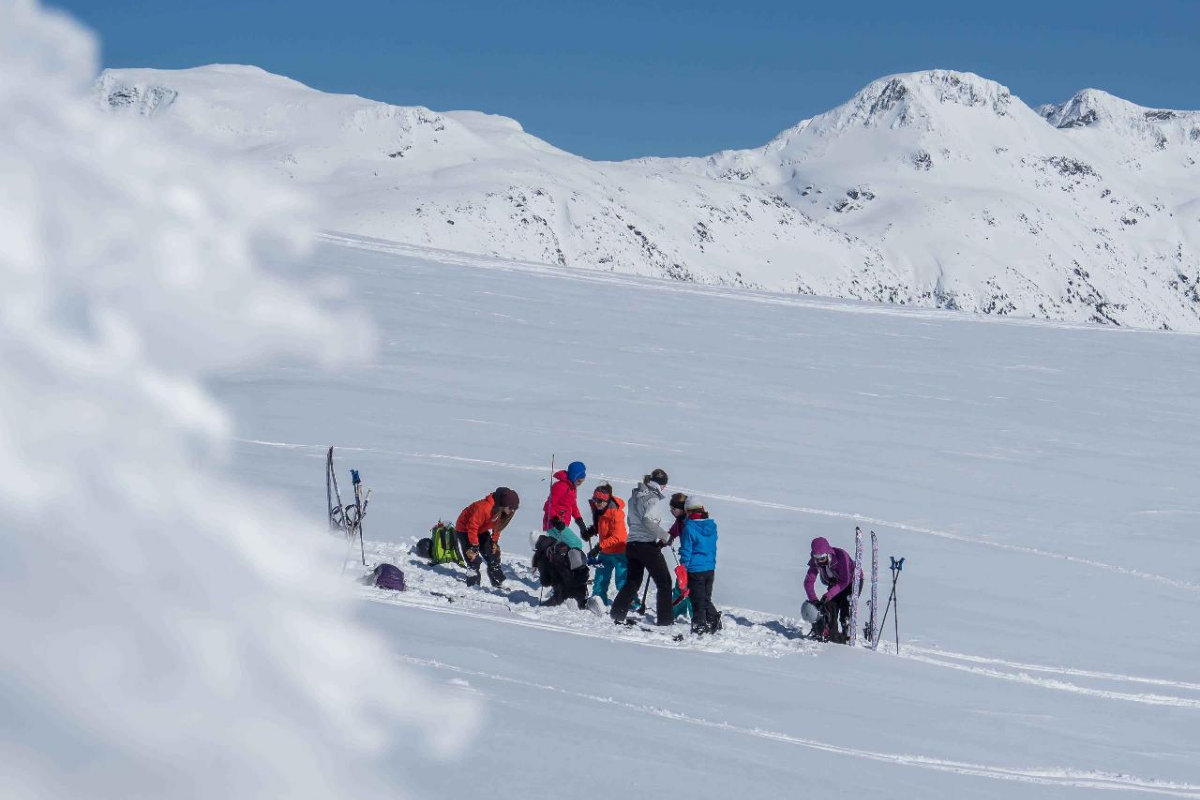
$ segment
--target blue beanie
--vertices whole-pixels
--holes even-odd
[[[573,482],[577,481],[586,477],[586,468],[583,462],[576,461],[569,464],[566,471],[568,479]]]

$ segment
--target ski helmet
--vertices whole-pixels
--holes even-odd
[[[689,512],[694,511],[701,511],[706,510],[702,499],[693,495],[691,495],[686,498],[684,505],[684,510]]]
[[[816,624],[821,616],[821,612],[816,604],[806,600],[802,605],[801,610],[801,615],[804,621],[812,625]]]
[[[429,559],[431,555],[432,541],[430,537],[424,537],[417,541],[415,550],[418,556],[425,559]]]

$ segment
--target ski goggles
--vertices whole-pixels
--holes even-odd
[[[606,503],[611,499],[611,495],[607,493],[598,490],[592,495],[592,500],[598,504]]]

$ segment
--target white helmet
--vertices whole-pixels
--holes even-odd
[[[684,511],[689,512],[696,510],[706,510],[702,499],[694,495],[688,495],[684,505]]]

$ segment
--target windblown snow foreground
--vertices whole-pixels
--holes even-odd
[[[974,318],[943,312],[820,300],[466,256],[347,236],[328,235],[302,269],[349,282],[380,325],[383,347],[374,363],[343,368],[335,381],[301,365],[226,374],[215,390],[240,413],[237,477],[305,504],[320,518],[323,446],[337,444],[341,469],[358,468],[375,491],[367,524],[367,559],[400,563],[414,588],[403,596],[359,588],[362,618],[388,638],[386,655],[481,703],[486,713],[484,741],[465,747],[454,769],[414,769],[408,779],[426,797],[473,797],[481,782],[500,797],[527,797],[548,785],[539,765],[558,753],[573,795],[599,798],[634,788],[649,795],[758,796],[806,793],[898,797],[1084,797],[1104,791],[1200,798],[1200,702],[1196,523],[1200,510],[1189,482],[1200,466],[1198,337]],[[539,521],[551,453],[588,462],[590,482],[607,477],[624,493],[653,466],[667,468],[674,487],[705,496],[722,529],[715,598],[730,623],[722,639],[672,641],[654,634],[621,630],[585,613],[538,608],[527,562],[527,531]],[[856,521],[879,532],[884,552],[909,559],[900,586],[901,654],[893,654],[890,629],[882,652],[814,645],[795,637],[807,542],[818,534],[847,546]],[[510,596],[465,591],[452,568],[426,566],[407,553],[416,536],[499,484],[513,486],[524,498],[516,523],[503,537]]]
[[[264,269],[259,253],[299,253],[304,247],[303,200],[269,178],[88,107],[98,45],[85,29],[29,0],[0,0],[0,287],[0,621],[0,796],[7,800],[58,800],[62,798],[330,798],[353,784],[355,798],[395,798],[403,771],[392,756],[397,749],[413,760],[451,752],[474,731],[470,699],[442,694],[394,660],[374,658],[381,640],[355,620],[355,606],[326,564],[337,555],[320,522],[230,479],[219,465],[229,454],[230,419],[203,383],[215,371],[290,361],[315,365],[362,357],[372,338],[366,321],[335,295]]]
[[[837,108],[794,125],[760,148],[716,153],[706,158],[653,158],[617,163],[588,161],[527,134],[515,120],[468,111],[440,112],[324,93],[252,67],[217,65],[182,71],[108,70],[96,85],[99,106],[211,144],[270,169],[326,198],[325,228],[474,253],[675,279],[1003,315],[1200,331],[1200,113],[1144,108],[1099,91],[1085,90],[1061,105],[1032,109],[996,82],[969,73],[937,70],[880,78]]]

